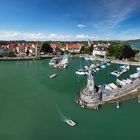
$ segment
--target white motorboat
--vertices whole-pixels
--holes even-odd
[[[96,71],[99,71],[101,69],[97,68],[96,67]]]
[[[58,62],[56,61],[59,61],[60,57],[54,57],[50,60],[49,65],[54,65]]]
[[[140,72],[140,67],[138,67],[136,68],[137,72]]]
[[[103,68],[106,68],[106,65],[102,65],[99,67]]]
[[[92,59],[88,56],[83,58],[85,58],[85,60],[90,60]]]
[[[86,75],[87,73],[84,69],[80,69],[74,73],[78,74],[76,75]]]
[[[51,60],[49,63],[49,65],[55,65],[56,61],[55,60]]]
[[[51,75],[50,76],[51,79],[57,76],[56,74],[53,74]]]
[[[108,66],[112,64],[108,63],[107,63]]]
[[[117,71],[113,71],[115,72],[111,72],[111,75],[118,77],[120,76],[120,73]]]
[[[70,119],[65,119],[64,121],[71,126],[75,126],[77,124],[75,122]]]
[[[119,103],[118,101],[117,103],[117,109],[119,109],[120,108]]]
[[[85,75],[86,73],[82,71],[76,71],[75,73],[79,75]]]

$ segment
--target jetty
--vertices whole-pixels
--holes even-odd
[[[127,65],[129,62],[129,65],[136,66],[140,66],[140,62],[126,61],[120,60],[116,59],[118,60],[114,59],[103,58],[92,56],[94,55],[89,56],[91,57],[91,60],[96,61],[96,60],[99,61],[109,61],[114,64],[118,64]],[[83,55],[83,57],[84,57],[84,56]]]
[[[127,72],[130,68],[130,66],[128,65],[122,65],[124,66],[120,66],[118,70],[116,71],[111,72],[111,75],[118,77],[122,75],[123,73]]]
[[[96,87],[94,84],[94,79],[93,77],[91,68],[89,68],[87,78],[87,84],[85,88],[81,89],[79,94],[77,95],[76,99],[76,103],[78,103],[82,108],[86,108],[97,109],[97,110],[103,105],[107,103],[115,103],[117,104],[117,108],[119,108],[119,102],[120,102],[136,97],[138,97],[138,103],[140,103],[140,72],[133,74],[135,76],[131,76],[129,80],[129,78],[120,80],[118,79],[116,80],[116,84],[112,83],[111,83],[107,85],[103,85],[99,87]]]
[[[80,69],[75,72],[77,75],[82,75],[80,76],[87,75],[88,75],[88,70],[89,68],[94,72],[98,71],[100,67],[101,68],[106,68],[106,65],[110,63],[110,61],[106,61],[96,64],[91,64],[89,67],[87,66],[86,65],[84,69]]]

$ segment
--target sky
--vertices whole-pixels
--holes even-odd
[[[119,40],[140,39],[140,0],[0,0],[0,40],[38,40],[42,41],[43,40],[48,41],[46,40],[59,41],[85,41],[89,39],[94,41],[95,40]]]

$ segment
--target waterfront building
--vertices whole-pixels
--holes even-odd
[[[50,45],[53,50],[53,52],[56,52],[56,49],[59,48],[58,44],[56,43],[51,43]]]
[[[140,90],[140,72],[135,73],[131,75],[130,74],[130,78],[120,80],[118,79],[117,78],[116,83],[103,84],[102,86],[98,87],[95,86],[91,68],[89,68],[88,71],[87,82],[87,86],[83,89],[81,90],[79,95],[77,96],[76,101],[81,107],[91,108],[98,109],[99,106],[109,102],[118,102],[118,100],[119,100],[126,97],[127,96],[131,96],[139,90]]]
[[[80,53],[81,47],[84,45],[82,44],[67,44],[66,46],[66,50],[71,53]]]
[[[103,45],[96,45],[93,49],[92,55],[95,56],[107,57],[106,56],[108,47],[104,47]]]
[[[6,55],[6,57],[10,56],[10,53],[12,53],[19,57],[30,56],[39,56],[40,54],[40,47],[42,47],[38,44],[27,44],[21,43],[23,44],[12,44],[4,45],[0,46],[0,55],[1,57],[5,57]]]

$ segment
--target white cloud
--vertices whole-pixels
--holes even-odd
[[[76,38],[80,40],[95,39],[99,38],[96,36],[94,36],[81,34],[80,35],[76,35]]]
[[[86,25],[82,24],[78,24],[77,27],[79,28],[83,28],[88,27]]]
[[[78,41],[83,40],[94,39],[98,38],[96,36],[81,34],[77,35],[73,35],[57,34],[53,34],[55,33],[50,34],[36,33],[30,33],[24,32],[26,33],[18,32],[0,32],[0,40],[41,40],[39,41],[46,40],[61,41]]]

